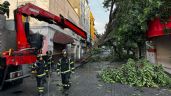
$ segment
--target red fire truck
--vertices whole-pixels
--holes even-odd
[[[41,34],[35,33],[31,33],[29,29],[29,23],[27,19],[26,22],[23,22],[22,20],[22,16],[26,17],[26,18],[30,17],[35,18],[40,21],[44,21],[51,24],[54,24],[61,27],[62,29],[67,28],[71,30],[84,39],[87,39],[87,35],[86,32],[61,15],[59,16],[57,16],[41,8],[30,3],[28,3],[26,4],[21,6],[17,8],[14,12],[14,17],[16,33],[16,50],[10,49],[4,52],[2,52],[2,55],[0,59],[0,89],[2,89],[5,85],[7,82],[11,82],[22,81],[22,79],[28,76],[23,74],[23,68],[22,66],[26,64],[33,64],[36,60],[36,55],[41,52],[40,51],[42,47],[43,43],[43,37]]]

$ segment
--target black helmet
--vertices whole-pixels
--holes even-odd
[[[67,54],[67,50],[65,49],[63,49],[62,52],[63,55],[66,55]]]
[[[9,6],[10,6],[10,3],[8,1],[4,1],[3,4]]]

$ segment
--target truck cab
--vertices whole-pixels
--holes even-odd
[[[23,78],[29,77],[30,75],[30,65],[19,65],[21,66],[7,65],[6,62],[6,58],[2,57],[4,51],[9,50],[7,51],[12,50],[16,50],[16,33],[14,25],[14,20],[6,20],[6,17],[4,15],[0,15],[0,27],[1,25],[0,30],[0,89],[3,89],[4,88],[6,84],[18,84],[22,83]]]

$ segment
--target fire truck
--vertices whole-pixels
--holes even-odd
[[[16,50],[14,50],[15,48],[11,48],[7,49],[7,51],[2,52],[2,54],[0,58],[0,89],[4,89],[2,88],[7,84],[5,83],[12,82],[20,81],[24,80],[22,79],[29,76],[28,75],[24,75],[23,72],[24,71],[22,66],[30,64],[32,64],[36,61],[36,57],[41,51],[43,44],[43,35],[42,35],[38,33],[34,33],[30,32],[29,25],[29,21],[27,18],[25,22],[24,23],[22,19],[24,15],[25,19],[26,18],[30,17],[35,18],[40,21],[42,21],[46,22],[50,24],[54,24],[62,28],[63,29],[67,28],[71,30],[81,37],[86,40],[87,39],[87,35],[85,31],[79,27],[77,26],[66,18],[65,19],[62,15],[58,16],[55,15],[41,8],[30,3],[27,3],[27,4],[20,6],[15,10],[14,11],[14,17],[15,27],[16,33],[15,31],[16,38],[15,36],[16,41]]]

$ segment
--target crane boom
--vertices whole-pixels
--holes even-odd
[[[12,52],[16,54],[10,55],[8,54],[12,54],[8,52],[10,51],[4,52],[3,57],[7,58],[6,59],[6,64],[11,65],[15,65],[30,64],[34,63],[36,60],[36,54],[34,54],[34,51],[36,50],[27,50],[21,51],[24,49],[32,49],[31,46],[28,41],[28,38],[27,38],[24,26],[22,19],[22,16],[30,16],[39,20],[40,21],[44,21],[51,24],[54,24],[61,27],[62,29],[67,28],[71,30],[77,34],[78,35],[85,39],[87,39],[87,35],[85,31],[67,19],[62,16],[63,15],[57,16],[41,8],[30,3],[26,3],[28,4],[21,6],[16,9],[14,13],[16,29],[17,50]]]
[[[66,18],[65,18],[62,16],[57,16],[41,8],[30,3],[27,3],[27,4],[18,8],[17,11],[18,14],[22,14],[24,15],[33,17],[41,21],[45,21],[46,22],[55,24],[63,28],[68,28],[75,32],[76,34],[81,36],[82,38],[87,39],[87,36],[85,31],[80,28],[76,25],[74,24]]]

